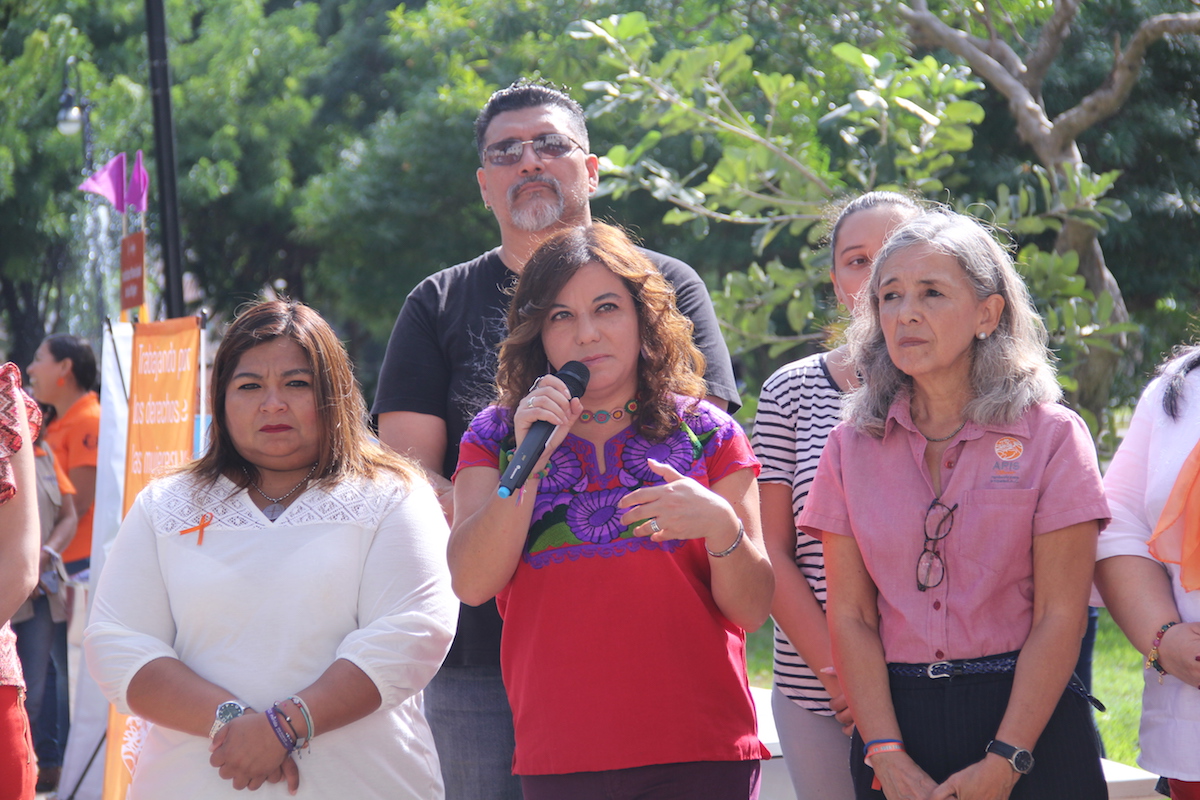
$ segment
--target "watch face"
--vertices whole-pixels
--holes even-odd
[[[230,701],[223,703],[217,708],[216,715],[217,720],[223,724],[241,716],[244,712],[244,707],[239,703]]]
[[[1012,758],[1013,765],[1017,771],[1023,774],[1030,772],[1033,766],[1034,760],[1030,752],[1025,750],[1017,750],[1014,754]]]

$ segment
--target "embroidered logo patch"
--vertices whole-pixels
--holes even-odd
[[[1009,462],[1017,460],[1023,454],[1023,445],[1020,440],[1012,437],[1002,437],[995,442],[995,453],[1002,461]]]

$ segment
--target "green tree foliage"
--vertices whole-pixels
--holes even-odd
[[[1126,398],[1139,391],[1150,371],[1169,348],[1188,336],[1188,310],[1194,311],[1200,292],[1200,251],[1192,245],[1200,238],[1200,88],[1195,69],[1200,60],[1200,36],[1171,36],[1148,49],[1141,78],[1119,113],[1080,134],[1079,147],[1085,161],[1100,175],[1118,169],[1121,175],[1108,195],[1126,204],[1130,212],[1126,219],[1110,219],[1101,240],[1109,267],[1120,285],[1130,313],[1143,330],[1142,359],[1133,374],[1119,374],[1116,392]],[[1112,61],[1114,42],[1126,40],[1142,20],[1158,14],[1195,8],[1180,2],[1129,2],[1125,0],[1096,0],[1083,4],[1061,55],[1047,74],[1044,93],[1050,113],[1058,113],[1105,80]],[[996,123],[978,132],[988,140],[989,152],[1008,162],[1022,154],[1003,133],[1011,130],[1006,107],[987,110]]]
[[[634,120],[643,134],[632,146],[616,145],[605,155],[606,189],[617,195],[641,188],[677,207],[664,218],[705,236],[710,220],[754,227],[753,245],[762,261],[726,273],[714,300],[734,354],[746,364],[747,394],[752,395],[783,356],[826,337],[826,329],[837,321],[827,292],[828,256],[820,247],[825,209],[835,199],[868,188],[918,189],[933,194],[965,181],[962,170],[983,110],[966,96],[982,87],[964,68],[884,52],[878,57],[844,41],[828,49],[823,63],[805,77],[756,69],[753,40],[746,35],[724,43],[661,51],[649,19],[636,13],[578,25],[572,35],[604,45],[603,67],[609,79],[587,85],[600,96],[590,107],[597,117],[613,114]],[[654,157],[655,149],[672,136],[691,140],[691,152],[674,167]],[[782,234],[795,248],[773,257],[763,257]]]
[[[1057,107],[1046,102],[1049,72],[1065,62],[1064,53],[1084,4],[1079,0],[1062,0],[1052,5],[1030,2],[961,5],[956,2],[932,5],[925,0],[913,0],[910,6],[900,2],[895,6],[916,45],[947,51],[970,66],[1006,102],[1015,135],[1049,179],[1050,201],[1045,210],[1059,220],[1052,249],[1061,257],[1073,251],[1093,302],[1105,304],[1104,294],[1111,297],[1113,319],[1121,325],[1128,316],[1120,284],[1110,270],[1099,239],[1107,226],[1106,215],[1121,220],[1128,211],[1109,202],[1107,212],[1100,195],[1089,196],[1080,190],[1087,185],[1104,186],[1091,181],[1095,168],[1085,160],[1080,139],[1112,118],[1124,107],[1141,80],[1149,53],[1167,38],[1182,37],[1194,44],[1200,29],[1200,14],[1187,2],[1142,2],[1130,0],[1122,4],[1134,26],[1120,31],[1107,53],[1086,46],[1075,51],[1091,56],[1104,66],[1091,75],[1095,82],[1056,97]],[[1098,420],[1106,411],[1121,350],[1129,345],[1122,335],[1111,337],[1108,348],[1092,341],[1073,372],[1077,385],[1071,395],[1077,406]]]
[[[881,38],[868,49],[839,42],[829,50],[854,72],[849,86],[825,61],[819,82],[759,69],[744,40],[664,52],[654,44],[659,29],[633,14],[579,25],[576,37],[604,41],[608,80],[590,85],[602,95],[593,107],[600,113],[634,104],[647,135],[636,147],[618,147],[608,155],[618,192],[638,186],[678,206],[666,219],[682,223],[703,219],[759,225],[759,247],[785,228],[794,233],[822,193],[897,185],[951,201],[1012,230],[1021,240],[1020,261],[1045,312],[1062,362],[1063,382],[1097,429],[1103,413],[1121,336],[1130,331],[1118,285],[1107,271],[1097,240],[1110,222],[1130,219],[1128,204],[1109,195],[1118,172],[1096,173],[1083,161],[1073,140],[1113,114],[1125,99],[1102,87],[1046,125],[1049,141],[1032,139],[1030,120],[1017,118],[1017,131],[1040,160],[1029,163],[1029,149],[982,192],[976,172],[973,132],[984,120],[978,76],[1004,89],[1011,109],[1021,107],[1013,96],[1039,104],[1045,72],[1053,65],[1076,3],[1054,14],[1033,3],[1003,21],[1008,28],[1029,32],[1028,78],[1016,90],[1002,78],[1025,63],[1002,39],[989,5],[976,12],[950,10],[923,24],[924,3],[899,8],[916,30],[951,30],[960,23],[971,45],[988,53],[990,64],[971,59],[967,45],[958,46],[963,60],[909,57]],[[739,351],[768,344],[769,362],[796,342],[806,341],[824,320],[812,314],[812,290],[825,266],[807,250],[811,237],[801,246],[798,271],[775,260],[728,278],[717,299],[741,336]],[[1150,21],[1118,59],[1122,70],[1137,72],[1142,47],[1163,31],[1194,24],[1188,14]],[[716,156],[694,144],[691,158],[666,167],[649,153],[671,134],[716,142]],[[813,122],[802,101],[785,94],[793,85],[816,106],[834,106],[815,124],[816,136],[799,131]]]
[[[1183,317],[1192,306],[1200,262],[1184,235],[1196,226],[1195,37],[1176,37],[1144,50],[1146,76],[1120,113],[1076,134],[1081,161],[1065,168],[1019,140],[1019,119],[987,70],[969,70],[945,48],[911,51],[896,14],[923,10],[888,0],[851,4],[822,0],[783,4],[760,0],[595,0],[584,6],[528,0],[448,0],[400,4],[386,0],[167,0],[184,256],[207,304],[224,316],[268,285],[315,304],[346,332],[366,383],[373,379],[380,347],[407,292],[421,277],[497,244],[494,222],[479,202],[470,121],[490,92],[525,74],[565,83],[590,106],[593,149],[605,156],[604,194],[592,204],[597,217],[628,224],[651,246],[689,260],[709,281],[732,343],[744,361],[749,396],[773,366],[814,346],[836,322],[825,283],[828,260],[820,245],[826,202],[864,189],[898,186],[961,202],[1017,230],[1025,269],[1056,332],[1068,378],[1090,355],[1092,338],[1120,323],[1120,295],[1107,298],[1055,239],[1066,226],[1101,233],[1114,272],[1134,309],[1158,307],[1155,322]],[[79,142],[53,129],[64,59],[76,55],[84,88],[95,103],[96,161],[152,146],[141,0],[0,0],[0,71],[7,90],[0,114],[0,314],[17,354],[62,322],[77,285],[82,219]],[[1006,64],[1020,52],[1040,81],[1031,95],[1056,122],[1111,71],[1115,41],[1155,14],[1188,10],[1187,0],[1064,0],[1056,5],[1021,2],[933,6],[933,17]],[[1062,33],[1058,8],[1075,14],[1056,51],[1039,45]],[[152,159],[151,240],[157,232],[155,165]],[[572,25],[583,15],[597,22],[594,29]]]
[[[79,2],[45,2],[11,3],[0,6],[0,79],[5,88],[0,110],[0,310],[8,336],[6,357],[26,365],[48,327],[67,324],[74,296],[81,295],[78,266],[86,257],[75,231],[82,228],[87,203],[76,187],[83,178],[83,155],[80,136],[64,137],[55,127],[68,53],[79,58],[78,74],[69,76],[72,87],[79,83],[94,104],[92,123],[96,131],[95,160],[101,165],[113,154],[113,144],[137,131],[141,87],[115,74],[135,58],[121,39],[130,17],[119,4]],[[96,37],[90,40],[80,29],[87,22],[95,25]]]

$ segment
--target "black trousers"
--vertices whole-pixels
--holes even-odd
[[[1013,674],[958,676],[938,679],[889,676],[892,699],[907,753],[934,781],[941,783],[953,774],[982,759],[1003,718],[1012,688]],[[1087,702],[1073,691],[1065,690],[1033,752],[1035,768],[1017,781],[1009,800],[1104,800],[1108,795]],[[850,768],[858,800],[884,800],[883,792],[870,789],[874,773],[863,761],[863,740],[856,730],[852,740]]]

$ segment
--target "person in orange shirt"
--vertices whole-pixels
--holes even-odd
[[[45,428],[45,440],[64,469],[75,489],[74,502],[78,517],[75,537],[61,554],[67,573],[74,576],[88,569],[90,560],[100,421],[100,400],[94,389],[98,373],[96,359],[91,345],[82,337],[66,334],[55,334],[44,338],[27,370],[31,392],[38,401],[54,409]],[[37,719],[33,721],[36,751],[42,755],[65,752],[67,730],[68,676],[56,669],[52,661],[47,670],[45,696],[58,700],[43,702]],[[57,759],[50,757],[43,762],[37,785],[38,791],[52,791],[56,786],[59,771],[53,768]],[[69,617],[73,602],[69,588],[66,599]]]
[[[90,557],[100,418],[100,400],[94,389],[98,375],[96,359],[91,345],[82,337],[66,334],[55,334],[45,338],[27,369],[31,391],[39,402],[53,407],[54,413],[46,428],[45,438],[56,458],[60,460],[76,490],[74,499],[79,521],[75,538],[62,554],[68,573],[73,574],[87,568]]]

